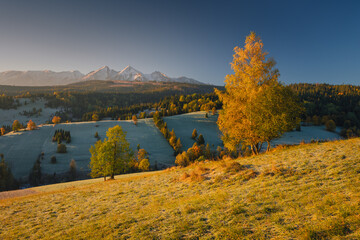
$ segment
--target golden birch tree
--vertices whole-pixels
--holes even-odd
[[[253,31],[246,39],[244,48],[235,47],[231,67],[235,73],[226,76],[225,81],[225,92],[215,90],[223,104],[223,110],[219,112],[218,125],[223,134],[223,140],[225,147],[231,151],[237,151],[241,145],[249,146],[254,154],[258,154],[261,149],[263,142],[270,144],[271,140],[279,136],[295,125],[297,116],[301,108],[292,94],[283,86],[278,82],[279,72],[275,67],[275,60],[266,57],[267,53],[263,51],[263,42]],[[287,108],[292,104],[292,109]]]

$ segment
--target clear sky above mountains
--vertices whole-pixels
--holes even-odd
[[[276,61],[281,74],[280,80],[286,83],[303,82],[341,84],[360,84],[360,1],[215,1],[166,0],[160,1],[106,1],[55,1],[38,0],[28,1],[0,1],[0,71],[13,70],[40,70],[49,69],[55,71],[78,70],[86,74],[90,71],[106,65],[114,69],[121,69],[130,65],[147,73],[156,70],[166,72],[170,77],[185,76],[207,83],[222,85],[226,74],[232,73],[230,66],[234,46],[244,46],[245,37],[253,30],[263,39],[265,49]]]

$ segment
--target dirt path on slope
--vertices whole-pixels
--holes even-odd
[[[25,196],[33,194],[38,193],[37,191],[29,189],[20,189],[22,190],[18,190],[8,191],[0,192],[0,200],[6,199],[10,198],[19,197]]]

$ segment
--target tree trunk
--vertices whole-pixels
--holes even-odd
[[[251,148],[253,155],[257,155],[258,153],[258,147],[256,143],[255,145],[251,145]]]
[[[258,152],[259,154],[262,148],[263,143],[262,141],[259,145],[258,150]]]
[[[113,181],[114,177],[114,173],[111,173],[110,179],[112,179]]]
[[[253,145],[250,145],[251,151],[253,155],[256,155]]]
[[[271,147],[270,145],[270,141],[267,141],[267,152],[269,152]]]
[[[106,181],[106,175],[104,175],[104,181]]]

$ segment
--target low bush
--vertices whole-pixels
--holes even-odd
[[[66,153],[67,152],[66,145],[64,144],[58,144],[57,149],[57,153]]]

